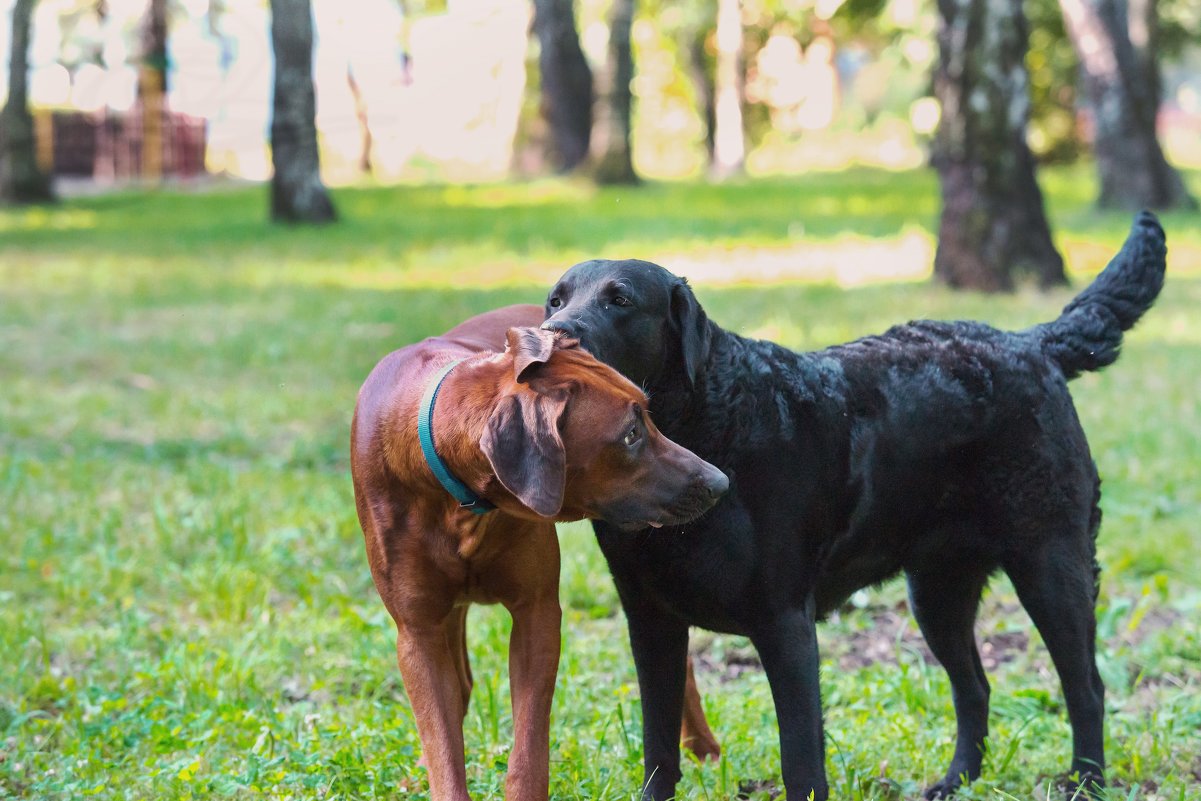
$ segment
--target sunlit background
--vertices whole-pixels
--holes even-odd
[[[314,72],[323,174],[330,183],[494,179],[541,171],[535,43],[530,34],[531,4],[499,0],[449,0],[445,3],[390,0],[314,0]],[[843,0],[750,1],[742,4],[746,38],[758,44],[746,63],[747,169],[752,175],[845,167],[851,163],[907,169],[922,165],[940,113],[928,79],[935,57],[935,8],[918,0],[888,0],[869,24],[851,28],[834,18]],[[105,142],[104,126],[136,115],[140,31],[148,0],[43,0],[36,6],[30,53],[30,92],[42,165],[66,180],[59,190],[138,178],[139,167],[118,138]],[[168,40],[168,102],[174,178],[221,176],[258,181],[268,178],[272,66],[267,3],[254,0],[172,0]],[[705,169],[704,127],[679,40],[689,24],[687,7],[659,1],[642,5],[634,25],[635,169],[648,178],[697,176]],[[1034,151],[1052,161],[1073,157],[1088,134],[1088,120],[1074,110],[1071,89],[1064,95],[1062,62],[1071,47],[1054,25],[1034,24],[1028,63],[1035,102],[1029,140]],[[1201,46],[1195,41],[1165,63],[1161,135],[1169,160],[1181,167],[1201,166]],[[588,0],[580,5],[580,41],[592,64],[603,62],[607,36],[604,3]],[[1162,4],[1185,24],[1200,24],[1201,11],[1184,2]],[[8,25],[0,25],[0,74],[8,70]],[[0,15],[8,19],[13,0],[0,0]],[[1038,24],[1040,4],[1030,12]]]

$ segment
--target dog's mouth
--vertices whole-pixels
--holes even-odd
[[[624,520],[622,521],[609,521],[624,533],[632,533],[644,530],[649,527],[660,528],[663,523],[653,522],[642,520]]]
[[[690,505],[686,508],[673,509],[654,520],[627,520],[616,524],[619,529],[625,532],[632,532],[644,530],[649,528],[658,530],[666,527],[684,525],[693,521],[708,511],[712,504],[708,503],[699,505]]]

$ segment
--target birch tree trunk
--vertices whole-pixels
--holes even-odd
[[[1155,50],[1158,22],[1156,0],[1131,0],[1128,5],[1114,0],[1060,0],[1065,26],[1080,61],[1082,81],[1094,124],[1094,150],[1101,186],[1097,204],[1104,208],[1196,208],[1196,202],[1189,194],[1179,173],[1167,162],[1157,138],[1156,124],[1160,100],[1160,79]]]
[[[743,172],[745,164],[745,144],[742,109],[742,45],[743,33],[740,0],[718,0],[716,27],[717,60],[715,83],[714,147],[711,171],[715,178],[724,179]]]
[[[1027,28],[1020,0],[939,0],[940,20],[939,40],[940,57],[935,76],[935,90],[943,111],[932,157],[939,175],[943,204],[935,262],[935,277],[953,287],[993,291],[1012,290],[1017,275],[1030,274],[1043,286],[1066,283],[1062,259],[1052,243],[1032,156],[1025,140],[1029,112],[1028,79],[1025,66]]]
[[[631,42],[631,32],[636,0],[613,0],[610,17],[607,74],[607,79],[598,122],[601,155],[597,162],[594,175],[596,182],[603,184],[635,184],[640,181],[632,165],[631,141],[633,60]]]
[[[50,178],[41,171],[37,162],[34,122],[28,104],[28,54],[32,14],[36,0],[16,0],[11,16],[10,56],[7,100],[0,114],[0,202],[18,204],[50,201],[55,200]]]
[[[274,174],[272,180],[272,217],[279,222],[325,222],[335,220],[335,211],[321,179],[315,122],[315,96],[312,75],[312,14],[309,0],[271,0],[271,32],[275,61],[273,111],[271,139]]]
[[[550,130],[554,161],[561,172],[571,172],[588,158],[593,121],[593,105],[594,99],[593,76],[579,43],[573,0],[534,0],[535,14],[533,26],[540,44],[539,63],[541,91],[541,112]]]
[[[690,27],[684,33],[680,46],[681,50],[686,54],[686,69],[696,95],[698,109],[704,123],[705,137],[706,162],[711,168],[714,163],[716,146],[716,89],[707,52],[707,42],[709,31],[707,27],[696,28]]]

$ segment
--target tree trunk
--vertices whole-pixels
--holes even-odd
[[[167,0],[150,0],[142,32],[142,58],[139,70],[137,92],[141,108],[142,130],[142,146],[141,175],[151,179],[160,179],[164,172],[164,148],[163,123],[166,106],[167,78]]]
[[[11,17],[12,22],[7,100],[0,114],[0,203],[27,203],[51,201],[55,199],[49,176],[43,173],[37,162],[34,122],[28,104],[28,54],[32,13],[36,0],[16,0]]]
[[[534,29],[539,41],[539,68],[541,88],[541,114],[549,126],[554,153],[552,159],[561,172],[572,171],[587,159],[593,122],[594,89],[592,72],[581,49],[577,32],[573,0],[535,0]]]
[[[608,64],[606,71],[608,79],[603,99],[599,124],[600,132],[601,155],[596,165],[594,178],[600,184],[635,184],[640,181],[632,165],[631,139],[633,62],[631,42],[631,32],[636,0],[613,0],[609,24]]]
[[[315,122],[315,99],[312,75],[312,14],[309,0],[271,0],[271,33],[275,62],[274,94],[271,139],[274,174],[272,180],[272,217],[279,222],[325,222],[334,220],[336,215],[326,189],[321,181]]]
[[[941,20],[939,33],[940,57],[935,76],[935,90],[943,111],[932,156],[940,178],[943,205],[935,263],[935,277],[953,287],[995,291],[1011,290],[1018,274],[1032,274],[1042,286],[1066,283],[1062,259],[1053,244],[1025,135],[1029,109],[1028,80],[1024,61],[1027,49],[1027,29],[1020,0],[939,0]]]
[[[1101,185],[1098,206],[1105,208],[1196,208],[1196,202],[1188,193],[1181,177],[1166,161],[1157,137],[1156,124],[1160,100],[1160,76],[1154,48],[1158,28],[1156,0],[1129,0],[1128,15],[1122,12],[1126,4],[1111,0],[1060,0],[1067,31],[1080,60],[1082,80],[1093,119],[1094,149]]]
[[[694,88],[700,113],[705,127],[705,142],[707,162],[711,169],[714,163],[716,143],[716,90],[707,52],[708,29],[704,27],[698,30],[690,29],[685,32],[682,47],[686,54],[687,62],[687,72]]]
[[[739,0],[718,0],[716,28],[717,60],[715,87],[716,91],[714,139],[715,145],[711,172],[715,178],[722,179],[744,172],[745,146],[742,109],[742,43],[743,33]]]
[[[359,162],[359,168],[362,173],[369,176],[373,171],[373,161],[372,157],[373,143],[370,121],[365,98],[356,78],[352,66],[348,60],[346,72],[346,76],[348,87],[353,99],[356,118],[360,127],[361,143]]]

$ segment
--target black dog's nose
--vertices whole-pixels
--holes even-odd
[[[571,321],[563,320],[559,320],[552,317],[542,323],[541,329],[551,331],[559,331],[570,337],[579,339],[579,327]]]

